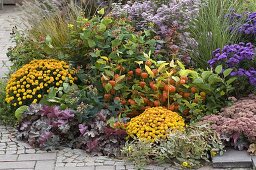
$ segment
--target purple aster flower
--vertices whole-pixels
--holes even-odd
[[[218,60],[226,59],[227,57],[226,53],[222,53],[224,54],[219,55],[217,59]]]
[[[239,63],[239,60],[233,57],[231,58],[227,61],[227,63],[228,65],[233,66]]]
[[[249,80],[250,84],[254,86],[256,86],[256,76],[252,77],[250,77]]]

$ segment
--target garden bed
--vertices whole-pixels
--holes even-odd
[[[7,81],[1,81],[0,115],[3,122],[16,125],[18,132],[17,138],[26,142],[33,147],[49,151],[64,147],[84,150],[91,155],[103,155],[108,157],[125,159],[135,164],[136,168],[142,168],[149,164],[168,164],[182,169],[197,168],[211,161],[217,155],[223,155],[226,146],[241,150],[247,150],[251,155],[256,155],[256,96],[256,78],[255,35],[256,13],[252,1],[244,2],[236,2],[208,0],[198,1],[173,1],[164,2],[152,1],[115,3],[85,4],[42,2],[24,2],[21,8],[24,14],[23,21],[26,29],[14,29],[13,38],[17,44],[6,53],[13,64]]]

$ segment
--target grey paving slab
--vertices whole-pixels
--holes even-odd
[[[93,166],[88,166],[84,167],[56,167],[55,170],[95,170],[95,167]],[[103,170],[107,170],[109,169],[105,169]]]
[[[22,154],[18,156],[18,161],[22,161],[33,160],[55,160],[56,158],[56,153],[42,153],[40,154]]]
[[[55,168],[55,160],[51,161],[37,161],[36,163],[35,170],[54,170]]]
[[[96,165],[95,170],[115,170],[115,166],[97,166]]]
[[[256,156],[252,156],[252,159],[253,169],[256,170]]]
[[[214,157],[212,163],[213,161],[213,167],[218,168],[248,168],[252,167],[252,161],[251,157],[246,151],[228,150],[229,151],[225,152],[223,156],[218,156]]]
[[[2,10],[0,10],[0,62],[1,64],[3,60],[4,61],[8,60],[6,53],[7,53],[9,47],[16,45],[11,41],[11,36],[10,34],[14,25],[15,24],[19,25],[18,21],[19,21],[20,12],[19,12],[15,6],[7,6]],[[9,70],[5,68],[2,68],[0,64],[0,78],[5,76],[5,73],[8,73]],[[12,65],[9,62],[8,66]]]
[[[1,170],[12,169],[34,169],[36,161],[20,161],[18,162],[0,162],[0,168]]]
[[[0,162],[8,162],[13,161],[17,161],[18,155],[0,155]],[[0,164],[1,166],[1,163]]]

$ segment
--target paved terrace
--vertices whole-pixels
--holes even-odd
[[[16,22],[18,21],[18,17],[20,13],[16,10],[15,6],[4,6],[4,10],[0,10],[0,78],[4,76],[8,71],[8,66],[12,65],[11,64],[8,60],[7,56],[6,55],[7,50],[9,47],[14,45],[11,41],[10,39],[11,37],[10,33],[12,32],[12,29],[16,20]]]

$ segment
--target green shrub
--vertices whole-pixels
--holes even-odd
[[[166,163],[170,163],[179,167],[177,168],[180,169],[193,168],[201,166],[205,161],[209,161],[210,157],[212,157],[219,153],[223,153],[223,146],[218,136],[215,132],[211,131],[207,125],[196,125],[192,126],[188,126],[185,132],[179,132],[170,134],[167,138],[167,140],[163,140],[156,144],[139,141],[128,142],[123,149],[122,152],[126,158],[134,163],[138,167],[143,169],[144,166],[153,162],[159,164]]]
[[[13,114],[14,112],[11,108],[11,106],[5,102],[6,94],[5,90],[7,83],[7,81],[2,79],[0,79],[0,123],[2,123],[10,125],[14,125],[16,122],[16,120],[14,114]]]

